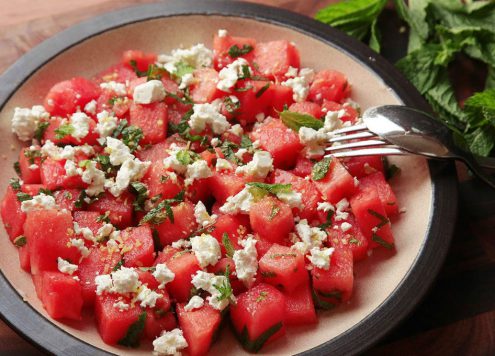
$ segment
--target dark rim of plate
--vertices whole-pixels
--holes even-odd
[[[361,63],[375,73],[391,88],[406,105],[429,111],[429,106],[411,84],[386,60],[358,41],[335,29],[304,16],[280,9],[261,5],[223,0],[172,0],[157,3],[130,7],[96,17],[68,29],[45,41],[23,56],[0,77],[0,111],[15,91],[37,70],[56,56],[75,45],[108,30],[138,22],[159,18],[189,15],[215,15],[253,19],[292,29],[319,40],[344,52]],[[446,256],[453,232],[457,211],[457,184],[454,165],[430,161],[429,165],[433,188],[432,211],[424,244],[404,277],[389,296],[365,318],[345,332],[302,354],[307,355],[319,355],[324,354],[343,355],[356,354],[370,347],[394,327],[415,307],[432,284]],[[44,351],[59,355],[109,355],[109,353],[76,338],[52,323],[23,300],[21,294],[13,287],[2,273],[0,277],[0,312],[2,319],[29,341]]]

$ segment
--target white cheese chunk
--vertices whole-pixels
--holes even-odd
[[[248,188],[244,188],[241,192],[233,196],[228,197],[226,201],[222,207],[220,207],[220,212],[227,214],[236,215],[234,214],[241,213],[248,214],[250,210],[251,206],[253,202],[253,197]]]
[[[136,299],[141,302],[140,305],[143,308],[154,308],[156,305],[156,301],[161,298],[163,298],[163,295],[154,291],[150,290],[147,286],[143,285],[139,288],[139,291],[136,298]]]
[[[198,224],[198,225],[203,227],[215,223],[217,216],[214,214],[210,216],[203,202],[199,200],[194,209],[194,215]]]
[[[199,236],[195,236],[190,239],[191,243],[192,249],[201,267],[204,268],[210,265],[215,265],[221,257],[221,251],[220,246],[217,240],[212,236],[208,234],[203,234]]]
[[[144,83],[138,85],[134,88],[133,95],[134,102],[140,104],[149,104],[155,102],[161,101],[165,98],[166,94],[163,84],[160,80],[151,80]]]
[[[22,108],[16,107],[14,110],[14,114],[11,121],[12,127],[12,132],[16,134],[20,141],[28,141],[32,139],[40,121],[44,121],[49,119],[49,115],[46,111],[43,106],[37,105],[30,108]]]
[[[190,311],[201,308],[204,304],[204,299],[199,296],[194,295],[189,301],[184,308],[185,311]]]
[[[258,151],[254,153],[253,158],[247,165],[238,167],[236,170],[236,174],[242,174],[258,178],[266,178],[269,172],[273,170],[273,159],[270,153],[266,151]]]
[[[70,124],[72,125],[73,129],[71,136],[79,140],[82,138],[86,137],[89,133],[89,125],[90,119],[85,113],[81,112],[77,112],[73,114],[72,114],[70,118]]]
[[[299,102],[305,101],[309,93],[309,86],[314,76],[314,70],[307,68],[303,68],[299,71],[299,75],[296,77],[288,79],[280,84],[292,88],[293,92],[293,97],[294,101]]]
[[[21,204],[21,211],[26,212],[41,210],[60,209],[56,202],[53,196],[44,194],[45,193],[40,193],[32,198],[33,199],[23,201]]]
[[[196,132],[201,132],[206,128],[206,124],[210,126],[214,134],[220,135],[229,129],[231,125],[227,120],[225,116],[220,113],[221,107],[221,101],[217,99],[211,103],[197,104],[193,104],[193,113],[190,118],[189,122],[189,126]]]
[[[177,328],[170,331],[162,332],[161,336],[157,338],[153,341],[153,347],[154,349],[153,354],[157,356],[173,355],[175,356],[180,355],[180,351],[188,346],[187,342],[183,335],[182,330]]]
[[[172,50],[171,54],[159,55],[157,59],[159,64],[160,64],[170,73],[175,74],[177,71],[177,67],[178,63],[183,63],[190,66],[194,68],[211,67],[213,63],[213,50],[208,49],[204,44],[200,43],[185,49],[181,48]]]
[[[204,160],[198,160],[187,166],[185,177],[186,177],[185,181],[186,187],[192,184],[194,180],[204,179],[212,176],[213,174],[206,161]]]
[[[165,288],[165,285],[170,282],[174,280],[175,276],[175,275],[165,264],[161,263],[155,266],[155,270],[152,275],[156,278],[155,279],[161,284],[157,288],[161,289]]]
[[[111,273],[111,277],[113,285],[112,290],[113,292],[121,294],[132,293],[137,291],[141,284],[139,280],[139,275],[133,268],[121,267],[120,269]]]
[[[112,137],[107,137],[106,140],[107,146],[104,151],[109,154],[109,159],[111,164],[115,166],[121,165],[126,161],[135,157],[132,155],[128,146],[120,140]]]
[[[330,266],[330,258],[334,251],[334,248],[324,248],[314,247],[310,249],[310,254],[308,257],[309,261],[316,267],[326,270],[328,270]]]
[[[142,178],[152,163],[148,161],[144,162],[140,161],[137,157],[133,159],[128,159],[123,163],[118,172],[114,182],[108,181],[105,183],[105,187],[109,188],[110,193],[116,197],[121,195],[127,188],[132,181],[136,181]]]
[[[77,265],[69,263],[69,262],[65,260],[60,257],[58,257],[57,260],[58,266],[58,270],[63,273],[66,274],[72,275],[73,273],[77,271],[78,267]]]
[[[107,111],[105,110],[97,114],[98,123],[97,123],[95,131],[99,134],[100,138],[105,138],[109,136],[114,132],[118,125],[119,119],[112,115]]]
[[[235,265],[236,273],[238,279],[244,282],[247,287],[251,286],[254,281],[254,278],[257,272],[258,267],[257,252],[255,246],[257,241],[250,235],[245,239],[238,242],[243,246],[243,250],[237,250],[234,252],[233,259]]]
[[[249,75],[252,75],[252,71],[249,65],[248,61],[243,58],[239,58],[220,70],[219,75],[219,80],[217,84],[217,88],[225,92],[230,92],[240,78],[244,77],[244,68],[248,68]]]
[[[127,95],[127,88],[125,84],[116,82],[114,81],[110,81],[108,82],[104,82],[100,84],[100,88],[104,89],[102,90],[106,90],[113,91],[116,95],[120,96],[124,96]]]
[[[325,148],[329,138],[325,132],[315,130],[311,128],[307,127],[301,127],[298,132],[299,136],[300,142],[306,146],[306,157],[311,159],[323,156],[325,153]]]

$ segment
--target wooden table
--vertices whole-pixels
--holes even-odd
[[[456,231],[446,262],[435,284],[424,300],[404,322],[368,353],[374,355],[424,355],[486,355],[495,354],[495,193],[487,189],[478,182],[466,179],[466,174],[461,171],[461,199]],[[153,0],[0,0],[0,73],[24,53],[48,37],[80,21],[105,12],[135,4],[153,2]],[[0,354],[32,355],[41,353],[0,321]],[[252,0],[255,2],[278,6],[312,16],[319,9],[336,0]]]

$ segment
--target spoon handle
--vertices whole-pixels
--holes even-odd
[[[495,169],[495,158],[491,157],[489,157],[475,156],[474,158],[479,165],[480,166],[483,168],[490,169]]]
[[[466,155],[466,156],[461,158],[462,160],[475,175],[491,187],[495,189],[495,176],[492,176],[486,173],[483,169],[481,165],[477,160],[478,159],[470,155]],[[491,167],[487,167],[485,168],[489,168]]]

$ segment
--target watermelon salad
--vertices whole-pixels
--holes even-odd
[[[55,84],[47,93],[42,105],[14,109],[11,130],[26,144],[14,166],[19,178],[12,178],[1,203],[1,215],[7,234],[19,253],[20,268],[31,274],[37,295],[51,318],[58,320],[81,320],[82,308],[92,310],[97,330],[106,344],[137,348],[141,342],[152,343],[156,355],[179,354],[202,355],[208,352],[222,323],[230,325],[244,348],[253,353],[274,340],[282,338],[290,326],[318,323],[317,309],[331,309],[349,301],[353,294],[354,264],[368,257],[375,248],[395,249],[390,220],[401,212],[386,175],[388,171],[381,157],[362,157],[343,160],[324,156],[326,141],[335,129],[359,122],[359,105],[351,100],[351,87],[344,74],[332,69],[317,71],[302,67],[296,45],[286,40],[259,42],[252,38],[234,37],[222,29],[214,35],[213,51],[201,43],[160,55],[134,50],[125,51],[120,61],[92,78],[74,77]]]

